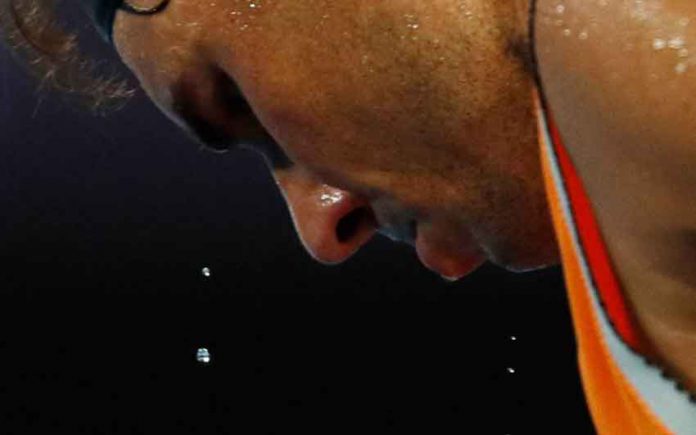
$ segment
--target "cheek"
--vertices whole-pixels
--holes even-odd
[[[295,78],[296,73],[284,72],[282,68],[270,62],[265,62],[257,68],[255,62],[237,62],[232,74],[257,118],[263,126],[293,161],[309,166],[326,167],[343,156],[341,143],[345,142],[340,136],[349,128],[334,116],[335,111],[327,108],[322,95],[318,95],[314,88]],[[328,83],[322,86],[326,92],[330,91],[332,85]]]
[[[302,104],[300,99],[287,92],[283,92],[284,98],[278,98],[278,94],[268,89],[256,91],[254,96],[246,96],[259,121],[290,158],[295,162],[310,166],[322,166],[330,155],[326,155],[332,142],[327,141],[325,127],[320,120],[313,114],[311,109]],[[267,92],[267,96],[260,96]]]

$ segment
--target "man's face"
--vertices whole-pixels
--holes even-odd
[[[423,263],[443,276],[460,278],[487,259],[514,271],[556,263],[557,254],[542,183],[531,94],[532,80],[516,53],[524,44],[514,0],[373,1],[369,0],[173,0],[164,11],[148,17],[118,12],[113,35],[119,52],[154,102],[178,125],[218,144],[251,146],[264,153],[287,202],[302,242],[313,257],[328,264],[345,260],[378,231],[414,245]],[[131,0],[142,6],[155,6],[160,0]],[[245,99],[235,97],[235,82]]]

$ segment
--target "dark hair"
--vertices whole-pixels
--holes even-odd
[[[58,8],[63,2],[59,0],[0,0],[0,31],[15,58],[19,60],[39,82],[39,90],[57,91],[95,114],[104,114],[122,107],[135,94],[135,89],[116,73],[101,74],[96,71],[97,62],[84,56],[81,52],[76,32],[70,32],[58,19]],[[69,0],[70,6],[74,7],[76,0]]]

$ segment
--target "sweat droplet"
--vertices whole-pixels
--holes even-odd
[[[678,63],[675,68],[675,72],[678,74],[682,74],[686,71],[688,67],[687,64],[682,62],[683,63]]]
[[[211,276],[211,272],[209,268],[207,267],[203,267],[201,271],[202,275],[205,277],[209,277]]]
[[[508,373],[513,374],[515,373],[515,369],[511,367],[508,367],[507,369]]]
[[[337,203],[338,202],[343,198],[343,194],[340,192],[333,192],[331,193],[323,193],[320,197],[320,201],[323,206],[330,206]]]
[[[196,358],[199,363],[206,364],[210,363],[211,359],[211,356],[207,348],[199,348],[196,354]]]
[[[681,37],[677,37],[670,39],[668,43],[668,46],[673,49],[679,49],[683,48],[685,42],[683,38]]]
[[[665,40],[660,38],[657,38],[653,40],[653,44],[652,45],[654,50],[661,50],[665,48],[667,44]]]

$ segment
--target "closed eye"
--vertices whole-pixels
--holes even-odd
[[[222,152],[239,143],[242,139],[240,130],[235,134],[234,124],[240,122],[251,113],[250,107],[233,82],[227,78],[223,82],[216,75],[212,80],[190,75],[185,75],[172,86],[171,93],[173,97],[173,109],[177,116],[184,122],[186,130],[193,138],[207,149],[218,152]]]
[[[239,147],[243,144],[245,148],[251,148],[262,154],[269,164],[276,169],[285,169],[293,165],[285,153],[259,122],[250,106],[232,79],[223,71],[214,68],[209,70],[198,70],[183,74],[170,90],[173,100],[173,110],[184,123],[186,131],[199,143],[208,150],[223,153],[232,147]]]
[[[175,110],[178,116],[184,121],[187,131],[193,139],[207,149],[217,152],[225,152],[232,146],[239,142],[236,138],[231,135],[226,127],[217,124],[213,122],[207,117],[201,114],[194,103],[190,100],[183,99],[175,103]]]

